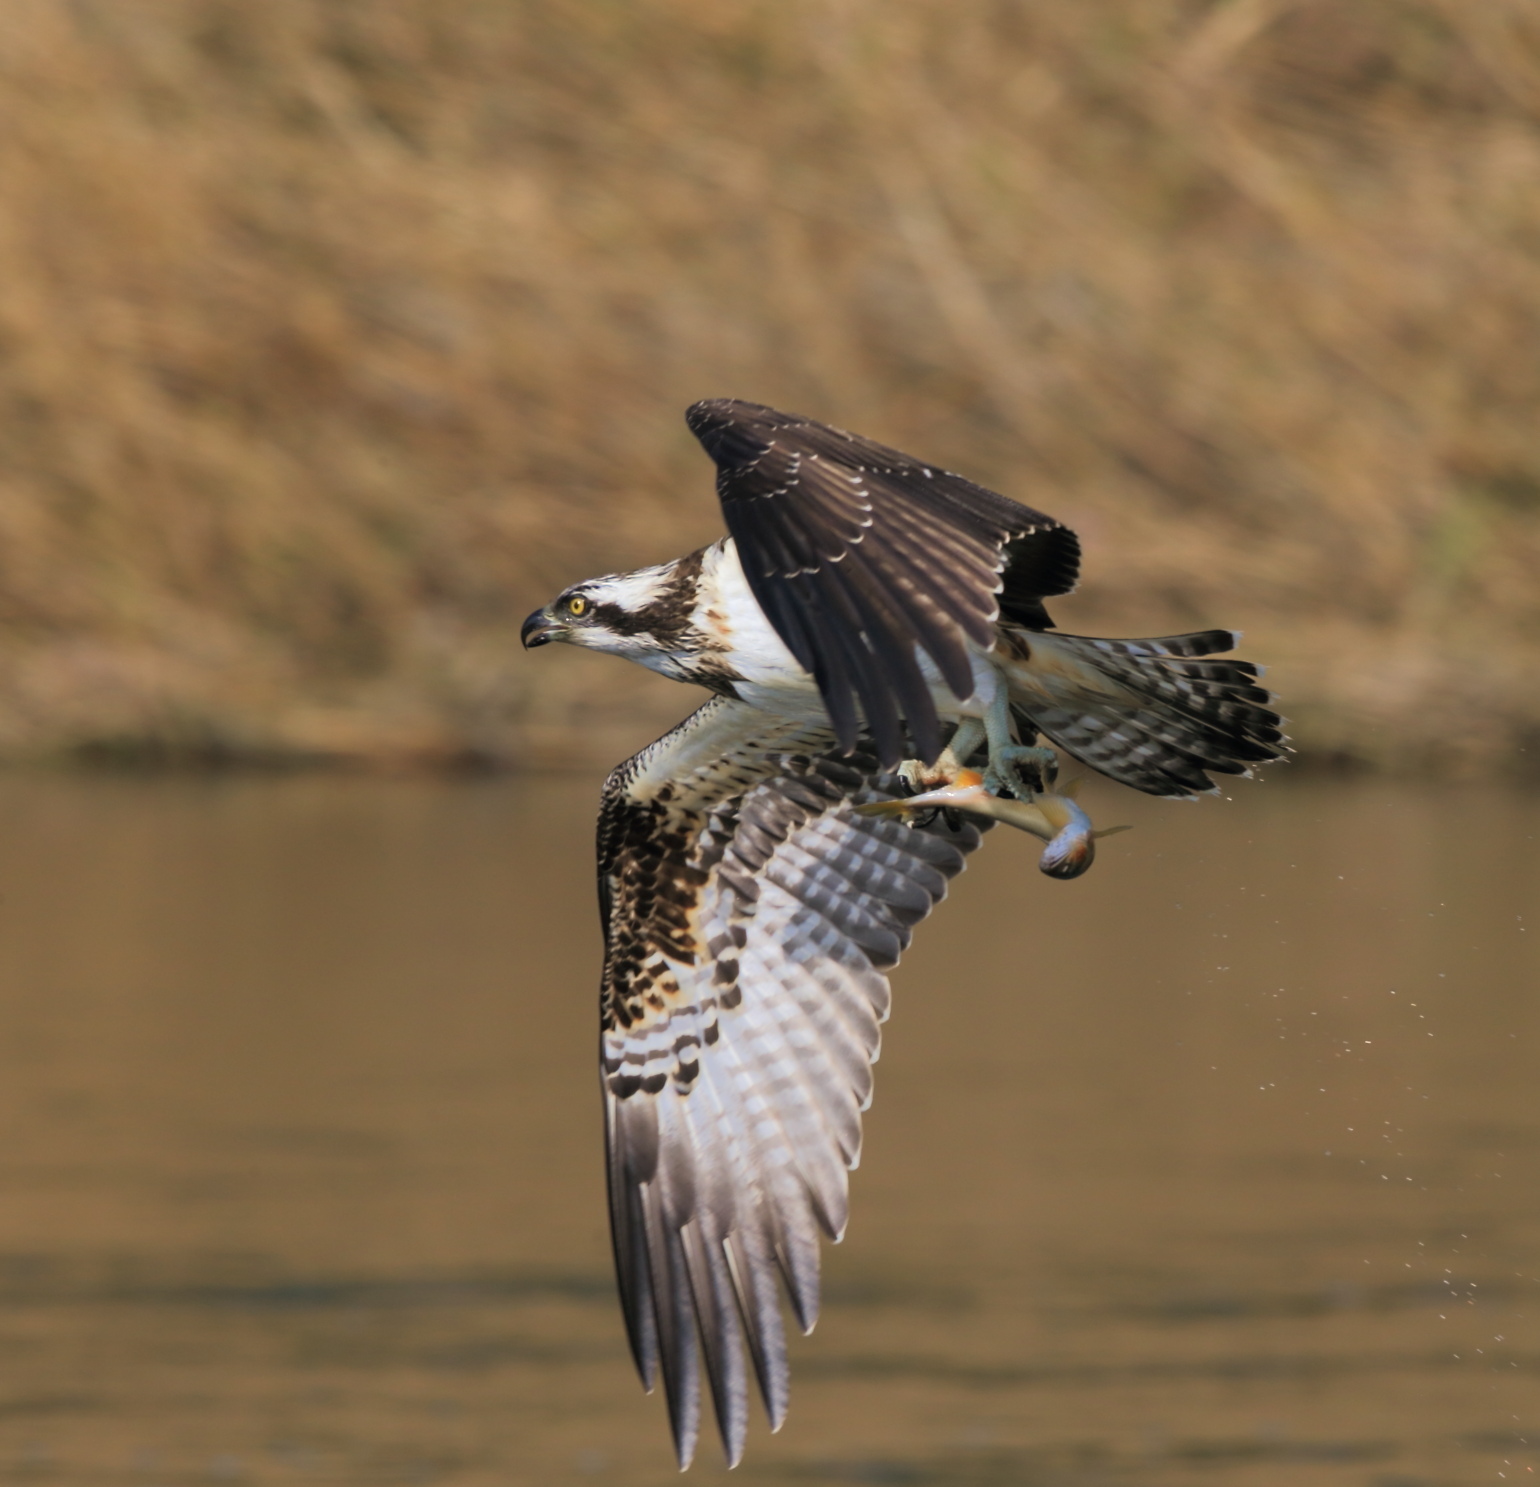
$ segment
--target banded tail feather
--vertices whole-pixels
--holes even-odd
[[[1229,630],[1211,630],[1184,635],[1126,640],[1012,631],[1010,637],[1015,654],[1005,661],[1013,710],[1060,748],[1097,771],[1144,792],[1162,796],[1184,796],[1216,790],[1207,773],[1249,775],[1253,766],[1281,757],[1286,750],[1280,717],[1272,709],[1272,694],[1258,684],[1259,668],[1248,662],[1218,655],[1232,648],[1239,637]]]

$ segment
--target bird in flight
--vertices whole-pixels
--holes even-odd
[[[728,536],[677,561],[574,583],[522,625],[527,649],[558,641],[624,657],[714,694],[678,726],[614,770],[603,788],[598,830],[599,886],[605,945],[601,992],[601,1056],[613,1249],[630,1348],[647,1389],[662,1376],[679,1464],[687,1467],[697,1445],[704,1374],[729,1464],[744,1451],[751,1365],[773,1430],[785,1419],[789,1375],[780,1289],[804,1333],[818,1316],[820,1234],[840,1238],[889,994],[886,974],[996,818],[1044,837],[1043,871],[1072,878],[1090,864],[1094,834],[1083,811],[1055,787],[1058,751],[1147,794],[1184,797],[1213,790],[1210,773],[1240,774],[1283,753],[1283,733],[1253,664],[1223,656],[1238,638],[1226,629],[1137,641],[1057,634],[1043,604],[1076,586],[1079,540],[1062,523],[958,476],[857,435],[753,403],[718,398],[691,406],[686,421],[713,460]]]

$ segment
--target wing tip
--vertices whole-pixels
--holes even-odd
[[[769,406],[732,398],[711,398],[697,401],[685,411],[685,420],[690,430],[715,462],[725,469],[763,454],[769,430],[801,421],[794,416],[781,413]]]

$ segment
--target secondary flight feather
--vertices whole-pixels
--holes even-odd
[[[1231,631],[1126,641],[1056,633],[1043,602],[1073,590],[1081,557],[1075,534],[1055,520],[950,472],[839,429],[752,403],[715,399],[692,406],[686,418],[714,463],[728,537],[674,562],[574,583],[523,625],[526,648],[559,641],[620,655],[715,694],[681,724],[614,771],[603,789],[597,846],[605,954],[601,991],[601,1056],[614,1258],[631,1350],[646,1387],[662,1379],[680,1466],[696,1451],[704,1389],[710,1393],[729,1464],[743,1455],[751,1370],[774,1429],[786,1417],[788,1369],[782,1294],[804,1332],[817,1318],[820,1237],[841,1237],[892,965],[995,819],[1044,837],[1043,871],[1065,879],[1090,866],[1096,833],[1081,808],[1054,789],[1060,752],[1145,793],[1178,797],[1212,789],[1211,773],[1241,774],[1283,752],[1281,724],[1252,664],[1229,657]]]

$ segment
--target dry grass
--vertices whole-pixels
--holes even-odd
[[[696,396],[732,394],[796,407],[909,447],[1073,520],[1088,538],[1089,579],[1059,616],[1068,627],[1137,632],[1222,621],[1248,627],[1248,652],[1271,661],[1307,749],[1393,764],[1540,760],[1540,20],[1531,0],[1052,0],[960,6],[949,0],[456,0],[11,0],[0,20],[0,194],[0,752],[548,759],[580,721],[600,755],[687,705],[680,690],[599,658],[518,652],[517,621],[565,580],[674,553],[716,533],[707,467],[679,417]]]

